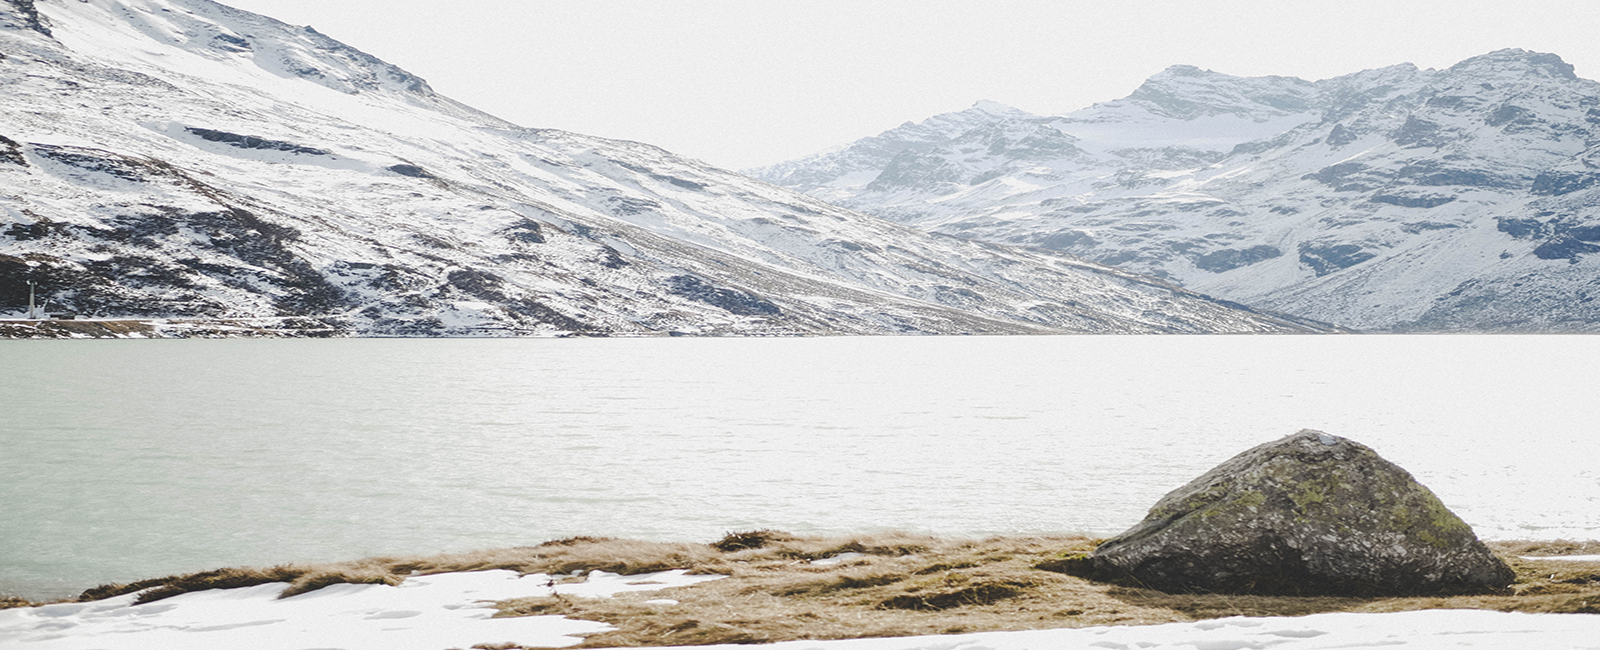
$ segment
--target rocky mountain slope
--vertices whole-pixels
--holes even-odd
[[[1030,251],[935,235],[857,213],[644,145],[514,125],[435,94],[423,80],[321,34],[205,0],[0,0],[0,315],[24,313],[30,277],[55,309],[94,315],[272,320],[309,331],[360,335],[942,333],[1175,332],[1307,331],[1303,325],[1206,298],[1154,279],[1052,252]]]
[[[1504,49],[1438,71],[1400,65],[1313,82],[1283,77],[1241,78],[1179,65],[1154,76],[1130,96],[1061,116],[1040,116],[990,103],[898,128],[827,153],[750,172],[754,175],[859,210],[956,236],[1059,250],[1169,279],[1185,287],[1240,302],[1358,328],[1403,331],[1600,331],[1600,189],[1600,84],[1581,78],[1556,55]]]

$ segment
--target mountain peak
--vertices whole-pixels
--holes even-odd
[[[956,114],[968,119],[977,119],[986,123],[1000,121],[1026,120],[1039,117],[1033,113],[991,100],[979,100],[966,110]]]
[[[1448,72],[1480,75],[1534,77],[1570,80],[1578,79],[1573,66],[1555,54],[1535,52],[1516,48],[1508,48],[1469,58],[1450,67]]]
[[[1228,114],[1255,117],[1305,111],[1314,91],[1312,83],[1295,77],[1272,76],[1258,77],[1240,77],[1203,69],[1192,65],[1174,65],[1150,77],[1123,101],[1143,102],[1153,113],[1179,119],[1191,119],[1202,116]]]
[[[992,114],[1001,116],[1026,113],[1019,109],[997,102],[985,99],[977,101],[971,106],[969,110],[976,110]]]
[[[1200,77],[1212,75],[1228,76],[1213,71],[1186,64],[1176,64],[1169,67],[1151,78],[1161,77]]]

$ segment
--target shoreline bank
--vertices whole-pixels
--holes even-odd
[[[1489,546],[1517,572],[1517,581],[1502,593],[1400,598],[1302,597],[1164,593],[1128,585],[1094,582],[1037,568],[1047,560],[1092,549],[1099,540],[1071,535],[957,539],[905,534],[835,537],[799,537],[772,531],[755,531],[703,545],[582,537],[551,541],[540,545],[426,557],[386,557],[339,563],[220,570],[93,588],[71,604],[130,599],[129,607],[212,589],[255,589],[270,584],[282,596],[334,594],[347,590],[398,586],[411,579],[467,572],[502,571],[546,577],[553,593],[495,600],[496,617],[555,616],[607,624],[611,629],[587,635],[579,647],[698,645],[718,643],[770,643],[803,639],[843,639],[1106,626],[1155,625],[1240,616],[1302,616],[1326,613],[1386,613],[1444,609],[1472,609],[1535,613],[1600,613],[1600,562],[1560,559],[1600,553],[1600,541],[1490,541]],[[561,588],[605,575],[640,576],[672,570],[686,571],[690,575],[727,577],[661,592],[647,591],[607,598],[563,597]],[[13,601],[8,607],[40,605]]]

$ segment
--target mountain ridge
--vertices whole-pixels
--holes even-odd
[[[1061,255],[943,237],[866,216],[641,144],[512,124],[435,94],[422,79],[313,31],[204,0],[39,1],[36,6],[49,34],[14,20],[0,28],[1,123],[0,312],[22,313],[31,277],[60,308],[88,315],[230,320],[290,317],[314,332],[381,336],[982,333],[1323,331],[1327,328],[1240,308],[1142,276]]]
[[[962,133],[943,132],[912,150],[921,178],[873,161],[857,146],[748,172],[858,210],[961,237],[1054,249],[1167,278],[1181,286],[1251,305],[1362,329],[1398,331],[1600,331],[1600,310],[1592,302],[1599,205],[1600,84],[1581,78],[1558,55],[1508,49],[1469,58],[1441,71],[1401,64],[1315,81],[1276,77],[1234,77],[1187,66],[1170,66],[1128,97],[1060,116],[1014,115],[995,120],[970,110],[921,123],[967,126]],[[1007,125],[1030,124],[1057,130],[1077,151],[1058,156],[992,136],[979,148],[957,144]],[[856,166],[851,177],[825,173],[845,159]],[[896,137],[894,130],[861,141]],[[878,181],[892,171],[893,188]]]

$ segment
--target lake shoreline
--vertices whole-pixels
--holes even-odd
[[[73,319],[0,319],[0,340],[122,339],[317,338],[325,338],[341,335],[342,330],[305,319],[287,318],[237,319],[191,319],[169,318],[147,319]]]
[[[1600,613],[1600,561],[1562,561],[1561,557],[1600,554],[1600,541],[1503,541],[1486,543],[1517,572],[1517,581],[1504,592],[1423,597],[1358,598],[1175,594],[1087,580],[1038,568],[1044,561],[1092,549],[1100,540],[1078,535],[1007,536],[967,539],[896,533],[832,537],[801,537],[775,531],[753,531],[702,544],[577,537],[531,546],[422,557],[384,557],[337,563],[218,570],[90,589],[82,597],[53,603],[93,602],[138,593],[140,603],[152,603],[185,593],[284,583],[282,598],[339,585],[394,585],[419,576],[498,570],[547,576],[558,594],[496,601],[497,616],[557,615],[611,625],[614,630],[592,635],[580,647],[765,643],[802,639],[837,639],[1099,626],[1152,625],[1237,616],[1298,616],[1330,612],[1397,612],[1433,609],[1481,609],[1537,613]],[[560,597],[558,585],[581,584],[588,575],[643,575],[672,570],[726,578],[661,592],[646,591],[609,598]],[[0,610],[52,604],[0,598]],[[651,604],[667,596],[675,603],[670,609]]]

